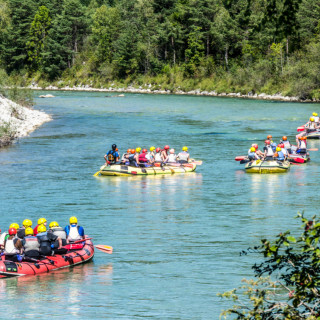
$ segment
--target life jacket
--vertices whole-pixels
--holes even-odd
[[[314,116],[314,122],[317,123],[318,123],[320,119],[317,115],[315,118]]]
[[[176,162],[177,156],[176,154],[169,154],[168,159],[167,157],[167,162],[172,162],[172,163]]]
[[[274,153],[276,150],[277,144],[275,143],[271,143],[271,147]]]
[[[312,130],[316,129],[315,128],[315,122],[310,121],[309,124],[308,128]]]
[[[47,232],[41,232],[43,233],[38,233],[36,237],[39,239],[40,243],[40,252],[45,255],[50,254],[52,250],[51,246],[51,242],[48,237]]]
[[[117,159],[116,153],[118,153],[114,150],[110,150],[107,155],[107,157],[108,161],[112,164],[116,163],[116,157]]]
[[[14,255],[20,252],[19,251],[16,247],[15,248],[14,241],[16,239],[18,238],[11,238],[13,239],[7,239],[5,242],[5,246],[4,251],[5,255]]]
[[[29,251],[35,251],[39,252],[40,250],[40,244],[37,236],[25,236],[22,242],[24,248],[24,252],[26,253]]]
[[[62,240],[66,240],[67,236],[65,230],[61,227],[53,227],[55,228],[51,228],[53,234],[58,237],[62,239]]]
[[[286,157],[288,154],[288,153],[287,149],[283,148],[282,147],[281,151]]]
[[[8,234],[9,233],[5,232],[1,234],[0,239],[0,245],[4,246],[5,240],[5,239]]]
[[[17,231],[17,237],[22,240],[25,236],[25,228],[19,228]]]
[[[278,155],[277,159],[281,161],[285,159],[284,155],[282,151],[277,152],[278,154]]]
[[[285,148],[288,149],[292,148],[291,147],[291,145],[289,141],[287,140],[282,142],[283,143]]]
[[[266,148],[267,148],[267,152],[266,156],[269,157],[271,156],[271,158],[274,154],[273,148],[269,145],[267,145]]]
[[[256,153],[255,152],[251,152],[251,150],[248,154],[249,159],[253,160],[256,159]]]
[[[179,153],[178,156],[179,160],[186,161],[188,161],[189,157],[189,153],[185,151],[183,151]]]
[[[305,140],[299,140],[299,149],[302,150],[300,149],[305,150],[307,149],[307,145]]]
[[[155,162],[162,162],[161,151],[159,153],[158,151],[155,155]]]
[[[148,163],[148,158],[147,160],[146,155],[147,154],[143,153],[139,155],[139,162],[144,163]]]
[[[74,241],[81,240],[82,238],[80,234],[79,233],[79,226],[77,225],[69,225],[71,226],[67,226],[67,231],[68,229],[67,234],[68,234],[67,237],[69,240],[70,241]]]
[[[149,161],[154,159],[154,155],[153,152],[148,152],[146,155],[146,157]]]

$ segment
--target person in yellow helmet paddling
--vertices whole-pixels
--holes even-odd
[[[18,228],[17,231],[17,237],[22,240],[25,236],[25,229],[32,226],[32,221],[28,219],[25,219],[22,224],[22,227]]]
[[[58,241],[59,245],[58,244],[58,249],[62,249],[62,238],[58,237],[51,232],[48,232],[46,226],[42,224],[38,226],[37,231],[37,237],[39,241],[40,245],[40,254],[44,256],[48,256],[53,255],[54,251],[53,250],[55,241]]]
[[[34,258],[38,258],[40,254],[40,242],[37,236],[34,236],[33,230],[31,227],[27,227],[25,230],[25,236],[22,241],[23,250],[24,252],[25,258],[27,257]]]
[[[178,162],[183,164],[184,163],[188,163],[190,160],[190,156],[188,152],[188,148],[189,147],[185,146],[182,148],[182,152],[178,153],[177,158],[177,160]]]
[[[75,216],[71,216],[69,220],[69,225],[65,227],[65,231],[67,235],[67,240],[72,243],[73,242],[79,240],[84,239],[85,235],[84,230],[84,228],[78,225],[78,221],[76,217]]]
[[[44,218],[40,218],[39,220],[38,218],[38,223],[36,227],[33,229],[35,237],[37,235],[38,231],[37,231],[39,226],[42,225],[46,226],[47,224],[47,220]]]

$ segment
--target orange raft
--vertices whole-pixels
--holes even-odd
[[[94,248],[93,244],[91,240],[86,240],[82,248],[77,250],[69,250],[66,254],[60,255],[54,255],[44,259],[40,260],[33,259],[35,262],[24,261],[20,262],[14,262],[5,260],[4,256],[1,257],[0,264],[0,278],[4,278],[21,276],[26,275],[34,275],[38,274],[45,273],[63,268],[71,267],[75,265],[81,264],[89,261],[93,258],[94,254]]]

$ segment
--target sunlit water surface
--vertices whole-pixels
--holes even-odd
[[[76,215],[87,234],[93,237],[95,244],[105,244],[114,246],[113,256],[96,251],[93,263],[44,275],[4,280],[0,281],[0,303],[8,319],[23,314],[25,318],[64,318],[68,315],[81,319],[218,319],[221,311],[232,303],[220,299],[216,294],[238,286],[242,278],[252,276],[251,265],[258,259],[253,254],[241,258],[238,252],[259,243],[260,238],[271,237],[289,228],[298,233],[300,224],[294,217],[299,210],[304,210],[310,216],[316,213],[318,204],[319,155],[316,151],[311,154],[312,162],[306,165],[293,166],[288,174],[272,175],[251,175],[244,172],[243,167],[233,160],[236,155],[243,155],[254,141],[261,147],[266,136],[271,133],[277,141],[284,133],[293,141],[297,126],[305,123],[309,115],[315,110],[319,111],[319,105],[201,97],[126,94],[125,97],[109,97],[104,93],[82,93],[52,92],[57,97],[50,99],[35,99],[36,107],[52,115],[53,120],[11,147],[0,150],[0,193],[1,229],[6,229],[10,223],[28,218],[34,221],[43,216],[64,226],[71,215]],[[203,165],[191,174],[166,176],[132,177],[92,177],[103,163],[103,156],[113,142],[117,144],[121,152],[128,148],[170,145],[178,150],[186,144],[194,158],[203,160]],[[320,141],[310,141],[310,147],[320,147]]]

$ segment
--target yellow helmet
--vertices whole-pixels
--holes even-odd
[[[41,225],[47,222],[48,221],[44,218],[40,218],[39,220],[38,218],[38,225]]]
[[[70,217],[69,222],[71,224],[77,224],[78,222],[76,217],[75,216],[71,216],[73,217]]]
[[[153,146],[149,148],[151,149],[150,150],[151,152],[155,150],[155,147]]]
[[[31,227],[27,227],[25,230],[25,234],[26,236],[31,235],[35,234],[34,233],[32,228]]]
[[[46,230],[47,230],[45,225],[42,224],[38,226],[37,231],[39,233],[46,232]]]
[[[136,150],[136,152],[140,153],[141,151],[141,147],[137,147]]]
[[[255,152],[257,150],[253,147],[251,147],[250,150],[251,152]]]
[[[314,118],[312,116],[310,119],[311,122],[314,122]]]
[[[313,116],[315,116],[315,117],[319,115],[315,112],[313,112]]]
[[[54,221],[53,221],[49,224],[49,228],[59,227],[59,226],[58,222]]]
[[[23,225],[25,228],[33,226],[32,225],[32,221],[28,219],[25,219],[22,224],[23,224]]]
[[[9,227],[9,230],[11,228],[15,228],[16,230],[19,229],[19,225],[16,223],[11,223]]]
[[[184,151],[188,151],[188,148],[189,147],[185,146],[181,149]]]
[[[276,150],[277,152],[283,150],[279,147],[277,147]]]

